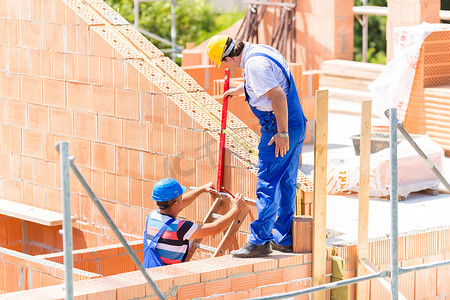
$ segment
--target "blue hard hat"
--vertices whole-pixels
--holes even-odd
[[[155,185],[152,192],[151,198],[156,201],[163,202],[171,200],[176,198],[184,193],[187,188],[179,184],[178,181],[172,178],[165,178],[165,179],[158,181]]]

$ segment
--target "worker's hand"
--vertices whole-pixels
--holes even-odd
[[[214,189],[214,185],[213,182],[210,182],[206,184],[201,186],[200,189],[204,192],[212,193],[216,193],[218,192]]]
[[[244,90],[244,86],[245,85],[241,84],[240,85],[236,87],[232,87],[228,89],[228,90],[224,92],[223,97],[229,96],[229,98],[233,97],[234,96],[238,96],[242,94],[243,94]]]
[[[235,210],[239,211],[246,205],[244,199],[243,200],[243,195],[239,193],[237,193],[233,200],[231,196],[229,196],[229,197],[232,202],[232,209],[237,209]]]
[[[275,155],[277,158],[279,154],[282,158],[289,150],[289,136],[285,137],[281,137],[277,132],[271,139],[268,144],[269,146],[273,144],[275,141]]]

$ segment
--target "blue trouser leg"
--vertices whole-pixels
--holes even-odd
[[[296,147],[296,149],[292,149],[283,157],[278,157],[275,161],[267,163],[260,160],[259,164],[259,168],[257,176],[257,204],[258,218],[250,225],[252,234],[250,237],[249,242],[256,245],[262,245],[274,238],[272,234],[276,217],[280,210],[284,213],[286,212],[288,216],[283,216],[281,221],[285,218],[290,218],[290,223],[278,226],[277,231],[283,232],[290,231],[295,204],[296,183],[297,171],[291,171],[291,169],[298,170],[299,158],[299,152],[302,147]],[[282,191],[289,182],[288,177],[293,177],[289,179],[292,186],[289,192]],[[291,174],[284,179],[286,173]],[[289,194],[289,199],[283,200]],[[280,187],[283,185],[283,189]]]
[[[292,245],[292,236],[291,225],[295,213],[296,201],[296,195],[297,191],[296,187],[297,183],[297,176],[299,165],[300,155],[303,143],[299,143],[295,151],[288,168],[280,181],[280,187],[281,197],[278,212],[278,217],[274,225],[273,236],[274,234],[274,242],[282,246],[288,246]]]

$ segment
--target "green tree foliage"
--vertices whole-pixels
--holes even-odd
[[[387,17],[381,16],[368,16],[368,42],[367,61],[371,63],[385,64],[386,60],[386,21]],[[354,61],[362,61],[362,27],[359,22],[355,18],[354,29]],[[387,6],[387,0],[368,0],[368,5],[373,6]],[[355,6],[359,6],[363,4],[361,0],[355,0]]]
[[[176,0],[176,24],[177,36],[176,43],[183,47],[189,42],[200,43],[217,33],[227,28],[244,16],[244,12],[231,13],[225,14],[215,14],[212,5],[207,5],[204,0]],[[139,7],[140,15],[139,27],[143,29],[171,41],[171,1],[158,0],[154,1],[142,2]],[[133,0],[105,0],[109,5],[118,12],[131,23],[134,24]],[[156,40],[149,39],[156,46],[161,49],[167,49],[171,47]]]

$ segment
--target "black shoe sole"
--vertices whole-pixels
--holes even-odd
[[[250,254],[235,254],[231,253],[232,257],[239,258],[251,258],[264,257],[269,255],[273,252],[271,251],[266,253]]]

